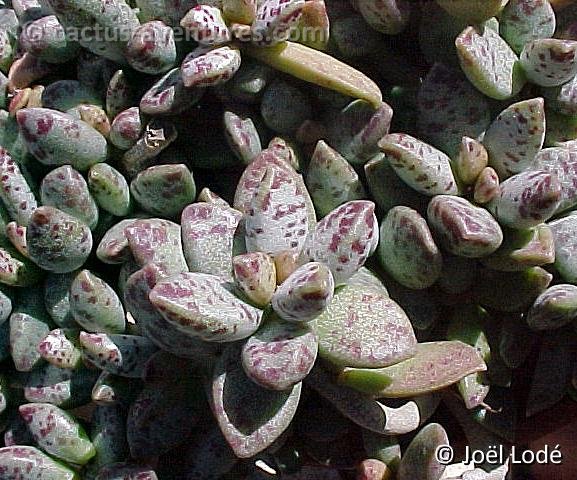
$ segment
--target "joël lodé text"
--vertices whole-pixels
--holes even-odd
[[[528,450],[514,446],[511,447],[510,451],[502,445],[490,446],[487,451],[479,450],[475,450],[467,446],[465,452],[465,463],[484,464],[482,463],[501,465],[505,463],[508,459],[511,464],[561,464],[563,460],[563,455],[558,444],[553,447],[546,445],[541,449],[536,451]]]

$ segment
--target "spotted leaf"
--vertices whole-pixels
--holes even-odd
[[[26,179],[23,175],[19,167],[4,148],[0,147],[0,197],[4,206],[12,219],[22,226],[27,226],[33,211],[37,206],[37,202]]]
[[[560,284],[549,288],[538,297],[533,304],[527,315],[527,322],[530,327],[535,330],[553,330],[564,326],[573,321],[577,318],[577,287],[569,284]]]
[[[5,480],[28,480],[34,478],[38,480],[78,480],[79,476],[75,471],[56,461],[36,448],[31,446],[7,446],[0,449],[0,471],[4,476]],[[27,472],[25,477],[22,476],[22,472]]]
[[[257,44],[264,45],[274,45],[288,38],[291,28],[296,26],[301,16],[305,1],[301,0],[266,0],[257,3],[258,7],[255,19],[252,24],[251,28]]]
[[[410,3],[406,0],[390,0],[382,1],[372,0],[362,1],[356,2],[357,8],[368,24],[374,29],[382,33],[389,35],[396,35],[403,31],[407,25],[409,21],[411,10]]]
[[[554,39],[540,39],[526,44],[520,56],[520,61],[527,77],[531,82],[544,87],[552,87],[562,85],[568,82],[577,75],[577,41],[573,41]]]
[[[227,82],[239,70],[241,63],[241,57],[238,49],[225,46],[214,49],[199,55],[194,51],[185,58],[181,66],[181,73],[184,86],[188,88],[193,87],[205,87],[218,85]]]
[[[499,29],[502,36],[517,54],[520,54],[526,44],[534,40],[552,37],[555,31],[556,25],[555,13],[549,1],[547,0],[510,0],[503,10],[500,18]]]
[[[231,33],[224,20],[221,12],[218,8],[208,5],[201,5],[194,7],[184,16],[180,22],[181,26],[192,35],[192,38],[200,44],[209,46],[225,44],[231,40]]]
[[[81,353],[76,344],[73,331],[66,331],[62,329],[56,329],[49,332],[38,344],[37,349],[41,356],[48,362],[57,367],[73,369],[79,365],[81,358]]]
[[[235,280],[236,284],[249,301],[260,307],[265,307],[270,301],[275,291],[277,282],[277,274],[274,260],[267,254],[260,252],[253,252],[235,256],[232,261]]]

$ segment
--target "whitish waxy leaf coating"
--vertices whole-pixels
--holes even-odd
[[[154,215],[171,218],[177,217],[187,205],[193,202],[196,196],[196,187],[192,174],[184,164],[172,165],[162,165],[152,166],[141,172],[137,176],[131,183],[130,190],[136,202],[145,210]]]
[[[94,164],[105,161],[107,157],[107,146],[106,139],[97,131],[84,122],[76,119],[70,115],[45,108],[28,108],[17,111],[17,120],[29,151],[40,162],[47,165],[61,165],[69,163],[75,168],[81,171],[85,170]]]
[[[520,61],[527,77],[531,82],[544,87],[552,87],[561,85],[570,81],[577,73],[577,41],[573,41],[554,39],[540,39],[526,44],[520,56]]]
[[[549,225],[553,234],[555,249],[555,267],[563,279],[568,282],[577,284],[577,215],[570,215],[566,217],[550,223]]]
[[[59,463],[32,446],[7,446],[0,449],[0,470],[5,480],[28,480],[34,478],[38,480],[79,480],[78,476],[74,471]],[[26,477],[22,476],[22,472],[26,472]]]
[[[401,459],[398,475],[399,480],[410,480],[414,479],[429,480],[436,480],[441,478],[446,467],[444,463],[441,463],[438,457],[438,451],[439,447],[445,447],[449,445],[449,440],[446,432],[442,426],[436,423],[432,423],[424,427],[415,437],[408,446]]]
[[[10,156],[7,150],[0,146],[0,197],[4,206],[12,219],[22,226],[27,226],[31,215],[37,206],[36,200],[28,184],[19,167]]]
[[[410,4],[407,0],[387,0],[385,1],[371,0],[355,2],[355,4],[367,23],[374,29],[382,33],[389,35],[395,35],[403,31],[409,21],[411,9]]]
[[[443,246],[450,252],[458,256],[473,258],[484,257],[496,251],[500,246],[503,240],[503,234],[499,225],[488,211],[472,204],[464,198],[453,196],[440,195],[433,198],[429,204],[427,211],[427,218],[432,229]]]
[[[215,368],[211,390],[211,397],[212,408],[221,431],[237,457],[248,458],[253,456],[270,446],[288,427],[296,412],[300,397],[302,384],[300,383],[285,391],[276,391],[265,389],[257,385],[246,376],[238,359],[240,349],[234,344],[224,352]]]
[[[181,330],[206,341],[219,342],[229,342],[243,339],[253,334],[261,323],[262,312],[240,300],[223,287],[219,278],[211,275],[198,273],[182,273],[173,276],[156,284],[149,296],[151,302],[166,320],[178,326]]]
[[[123,175],[110,165],[105,163],[100,163],[92,166],[88,173],[88,186],[91,193],[95,200],[101,208],[116,216],[127,216],[130,206],[130,193],[128,185]]]
[[[41,360],[41,356],[37,349],[39,342],[48,334],[50,329],[47,324],[32,316],[25,313],[14,313],[10,316],[9,325],[10,350],[15,369],[21,372],[27,372],[32,370]]]
[[[436,282],[441,274],[442,264],[442,256],[433,238],[425,220],[418,212],[407,207],[395,207],[389,211],[380,228],[379,260],[388,273],[397,281],[408,288],[415,289],[421,289],[428,288]]]
[[[181,73],[184,86],[188,88],[195,87],[205,87],[218,85],[227,82],[239,70],[241,63],[241,58],[239,50],[228,46],[224,46],[199,55],[195,50],[185,58],[181,66]]]
[[[206,203],[196,203],[186,207],[182,213],[181,222],[183,248],[189,269],[194,272],[211,274],[229,281],[232,277],[232,265],[231,267],[234,235],[243,214],[229,207]]]
[[[177,55],[173,30],[160,21],[150,21],[136,28],[127,44],[126,51],[126,59],[132,68],[140,72],[154,75],[163,73],[172,68],[176,60]]]
[[[492,167],[485,167],[477,179],[474,186],[474,201],[479,204],[485,204],[497,197],[500,191],[500,183],[498,175]]]
[[[37,348],[39,353],[46,361],[59,368],[68,368],[72,369],[77,367],[81,359],[81,353],[73,341],[69,339],[67,335],[72,336],[72,332],[67,332],[61,329],[53,330],[41,340]]]
[[[532,168],[546,171],[557,176],[561,183],[562,192],[561,197],[561,202],[556,212],[557,213],[567,210],[573,207],[577,204],[577,148],[573,147],[546,148],[537,154]]]
[[[52,207],[43,206],[36,209],[30,218],[26,234],[26,240],[30,258],[43,269],[58,273],[66,273],[77,269],[82,266],[90,254],[92,247],[92,237],[89,227],[74,217]]]
[[[226,43],[231,40],[231,33],[226,24],[219,9],[209,5],[198,5],[188,11],[179,24],[185,29],[192,34],[193,39],[202,45],[212,46]]]
[[[450,155],[455,154],[458,150],[463,136],[477,138],[490,124],[491,116],[487,99],[477,90],[470,83],[461,72],[448,67],[440,63],[435,63],[425,78],[419,90],[418,99],[418,123],[419,131],[423,138]]]
[[[83,465],[89,461],[95,454],[95,450],[82,428],[70,414],[53,405],[38,403],[30,403],[19,406],[19,412],[33,436],[36,443],[48,453],[67,462]]]
[[[155,263],[160,267],[168,274],[183,272],[188,270],[182,247],[181,238],[181,228],[178,224],[165,220],[152,218],[154,219],[138,220],[125,227],[124,233],[133,256],[137,264],[142,267],[150,263]]]
[[[245,221],[246,232],[245,236],[247,251],[261,251],[273,255],[290,249],[299,252],[302,248],[308,235],[308,219],[307,204],[300,185],[295,180],[293,176],[287,175],[286,171],[277,167],[268,167],[250,205]]]
[[[499,20],[499,29],[502,36],[517,54],[520,54],[526,44],[534,40],[552,37],[555,31],[556,25],[555,13],[549,0],[510,0],[503,10]]]
[[[404,182],[418,192],[424,195],[431,196],[442,194],[454,195],[458,193],[457,185],[451,169],[449,157],[439,150],[407,134],[389,134],[382,138],[379,144],[381,151],[385,153],[390,164]]]
[[[536,98],[512,104],[499,114],[497,118],[491,125],[484,136],[483,143],[489,154],[489,163],[498,174],[500,179],[504,180],[510,176],[528,169],[541,149],[545,139],[545,119],[544,102],[542,98]]]
[[[469,26],[457,38],[455,42],[462,70],[473,85],[486,96],[499,100],[506,100],[518,94],[525,82],[519,63],[519,59],[515,53],[499,35],[499,34],[489,27],[477,27]]]
[[[261,2],[257,2],[258,7],[255,20],[252,24],[251,29],[257,44],[266,45],[273,45],[287,39],[291,27],[297,24],[302,13],[302,10],[305,4],[304,0],[265,0]]]
[[[416,349],[416,355],[395,365],[379,369],[365,369],[345,368],[338,378],[344,384],[379,397],[398,398],[415,396],[445,388],[472,373],[486,370],[486,365],[475,348],[458,341],[420,343]]]
[[[158,348],[145,337],[133,335],[109,335],[102,333],[90,334],[92,333],[81,332],[79,337],[83,353],[88,360],[99,368],[104,370],[112,374],[132,378],[141,378],[146,362]]]
[[[224,115],[224,120],[225,134],[227,142],[235,154],[244,164],[248,165],[262,150],[261,141],[257,130],[253,122],[250,118],[244,118],[230,111],[226,111]]]
[[[125,330],[125,319],[124,310],[117,294],[108,284],[87,270],[83,270],[76,277],[70,287],[70,310],[77,323],[90,332],[120,333]]]
[[[254,252],[235,256],[232,260],[235,282],[245,296],[253,303],[257,306],[262,307],[266,306],[270,301],[275,291],[277,283],[277,275],[275,261],[267,254],[260,252]]]
[[[367,201],[352,201],[344,204],[331,212],[318,223],[307,239],[301,257],[303,261],[314,261],[326,264],[331,271],[336,285],[342,284],[362,267],[367,259],[373,252],[378,240],[378,226],[374,211],[374,203]]]
[[[349,163],[335,150],[321,140],[317,144],[309,165],[305,179],[307,186],[317,210],[322,217],[345,202],[364,198],[364,189],[358,175]]]
[[[577,286],[566,284],[561,284],[549,288],[538,297],[529,311],[527,315],[527,322],[530,327],[535,330],[553,330],[564,326],[577,318]]]
[[[55,207],[64,212],[77,218],[84,223],[91,229],[95,227],[98,221],[98,208],[88,189],[88,185],[80,173],[68,165],[64,165],[53,170],[46,175],[42,181],[40,188],[40,195],[43,205]]]
[[[520,173],[500,184],[500,193],[488,205],[489,210],[502,225],[517,229],[523,229],[535,226],[549,219],[559,207],[562,195],[562,186],[557,176],[542,170],[533,170]]]
[[[488,154],[483,144],[466,136],[462,138],[459,148],[459,152],[455,160],[454,164],[458,174],[459,179],[463,182],[468,185],[474,184],[488,164]]]
[[[322,314],[318,316],[312,324],[312,328],[319,338],[319,353],[322,358],[338,366],[350,366],[374,368],[390,365],[406,359],[415,354],[416,340],[410,321],[398,304],[389,298],[386,292],[381,288],[358,285],[347,285],[336,292],[332,301]]]
[[[306,326],[284,323],[273,320],[268,322],[258,333],[249,338],[243,347],[241,356],[243,368],[248,377],[262,387],[269,389],[282,391],[291,388],[306,377],[314,365],[317,355],[318,345],[316,336]]]
[[[291,322],[307,322],[312,320],[322,313],[332,300],[334,291],[334,281],[330,269],[322,263],[310,262],[297,269],[281,284],[272,297],[271,303],[274,310],[282,319]]]

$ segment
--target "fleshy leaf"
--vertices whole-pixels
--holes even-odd
[[[386,368],[374,369],[345,368],[339,376],[339,381],[343,384],[356,388],[379,397],[399,398],[419,395],[442,389],[458,381],[469,374],[486,370],[486,365],[475,348],[458,341],[443,341],[439,342],[422,343],[417,345],[416,356]]]
[[[224,125],[227,142],[237,157],[247,166],[262,150],[261,141],[257,130],[251,118],[244,118],[231,111],[226,111],[224,115]]]
[[[552,222],[549,225],[553,234],[555,249],[555,268],[566,282],[577,284],[577,255],[574,253],[577,252],[577,215],[570,215],[566,217]]]
[[[486,132],[483,140],[483,144],[489,154],[489,163],[498,173],[500,179],[504,180],[510,176],[528,169],[532,164],[543,145],[545,137],[545,119],[544,102],[542,98],[536,98],[512,104],[502,111]]]
[[[313,320],[332,302],[334,290],[334,281],[330,270],[323,263],[309,262],[296,270],[278,287],[271,300],[272,309],[284,320],[291,322],[307,322]]]
[[[527,322],[530,327],[535,330],[553,330],[564,326],[577,318],[577,287],[569,284],[560,284],[549,288],[538,297],[533,304],[527,315]]]
[[[577,41],[571,41],[555,39],[540,39],[526,44],[520,56],[520,61],[527,77],[531,82],[544,87],[552,87],[561,85],[570,81],[577,73]]]
[[[275,261],[268,255],[261,252],[254,252],[235,256],[232,260],[233,267],[236,284],[246,297],[257,306],[262,307],[266,306],[270,301],[275,291],[277,283]]]
[[[418,95],[418,126],[420,134],[433,145],[450,155],[456,154],[464,136],[475,138],[485,131],[490,123],[491,115],[487,99],[477,90],[473,87],[460,71],[450,68],[440,63],[435,63],[421,85]]]
[[[379,143],[380,150],[385,153],[390,164],[404,182],[418,192],[424,195],[431,196],[442,194],[455,195],[458,191],[457,185],[451,169],[449,157],[439,150],[407,134],[390,134],[383,137]]]
[[[486,27],[477,27],[469,26],[457,38],[455,42],[462,70],[473,85],[481,92],[491,98],[498,100],[506,100],[518,94],[524,84],[525,80],[519,64],[519,59],[515,53],[499,35],[493,29]]]
[[[473,258],[484,257],[496,251],[500,246],[503,240],[502,230],[491,214],[481,207],[477,207],[464,198],[446,195],[438,195],[431,200],[428,207],[427,214],[428,222],[439,241],[448,251],[458,256]]]
[[[10,349],[14,365],[17,371],[26,372],[30,371],[41,361],[41,355],[37,350],[37,346],[42,339],[49,333],[50,329],[46,323],[32,316],[25,313],[13,313],[10,317],[9,321]]]
[[[396,35],[402,32],[407,25],[409,21],[411,10],[410,2],[406,0],[388,0],[384,1],[372,0],[360,1],[356,2],[357,7],[367,23],[374,29],[382,33],[389,35]]]
[[[34,478],[38,480],[78,480],[79,478],[76,472],[46,455],[34,447],[17,445],[19,446],[7,446],[0,449],[0,469],[7,480],[15,480],[19,479],[28,480]],[[22,472],[26,472],[27,477],[22,477]]]
[[[539,0],[510,0],[503,10],[499,20],[500,32],[502,36],[516,53],[520,54],[526,44],[534,40],[552,37],[555,31],[556,25],[555,13],[549,1]]]
[[[59,328],[48,333],[40,342],[37,348],[41,356],[48,362],[57,367],[74,369],[79,365],[81,358],[81,351],[77,348],[73,333]]]
[[[413,439],[405,451],[401,459],[399,466],[398,476],[399,480],[410,480],[414,479],[427,480],[436,480],[440,478],[445,470],[446,465],[439,460],[438,453],[438,448],[449,446],[449,440],[445,429],[440,425],[436,423],[432,423],[425,426]]]
[[[229,342],[246,338],[254,333],[261,322],[262,312],[238,299],[223,287],[219,278],[211,275],[199,273],[182,273],[173,276],[156,284],[149,296],[152,303],[166,320],[176,325],[181,330],[206,341],[219,342]]]
[[[435,243],[425,219],[417,212],[407,207],[399,206],[389,210],[380,227],[380,241],[378,253],[379,259],[386,271],[397,281],[408,288],[417,289],[428,288],[436,282],[441,274],[442,264],[442,255]]]
[[[211,391],[211,404],[221,431],[237,457],[242,458],[252,457],[272,444],[288,427],[296,412],[300,398],[302,384],[298,383],[288,390],[284,391],[276,391],[264,389],[258,386],[246,376],[238,360],[239,354],[239,346],[231,345],[223,354],[216,366],[213,376]]]
[[[338,366],[381,367],[394,364],[415,355],[416,340],[408,317],[398,304],[389,298],[387,293],[380,288],[358,285],[348,285],[337,291],[332,301],[321,315],[316,318],[312,325],[313,331],[319,336],[319,353],[320,357]]]
[[[281,391],[289,389],[304,379],[313,367],[317,356],[318,346],[316,336],[305,326],[301,325],[284,323],[271,318],[263,327],[244,344],[241,356],[244,371],[249,378],[264,388]]]
[[[251,26],[251,31],[254,36],[256,44],[265,45],[275,45],[287,39],[290,35],[290,29],[297,24],[300,18],[305,2],[304,0],[265,0],[257,3],[258,8],[256,13],[256,17]]]
[[[37,202],[26,179],[23,175],[19,167],[11,157],[6,149],[0,147],[0,197],[3,204],[13,220],[17,222],[18,225],[27,226],[32,213],[37,207]]]
[[[108,164],[102,163],[92,166],[88,173],[88,185],[90,192],[99,206],[104,210],[116,216],[125,216],[129,213],[130,207],[130,193],[128,185],[124,176],[117,170]]]
[[[215,86],[227,82],[239,70],[241,63],[241,56],[238,49],[225,46],[214,49],[199,55],[195,50],[185,58],[181,66],[181,72],[183,84],[186,88]]]

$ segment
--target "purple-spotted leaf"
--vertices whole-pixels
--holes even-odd
[[[238,49],[225,46],[214,49],[199,55],[195,50],[185,58],[181,66],[181,75],[184,86],[188,88],[195,87],[204,87],[215,86],[226,82],[231,79],[241,66],[241,57]]]
[[[503,110],[489,128],[484,136],[483,143],[489,155],[489,163],[499,175],[500,179],[504,180],[510,176],[528,169],[543,146],[545,135],[545,119],[544,102],[542,98],[535,98],[512,104]]]
[[[15,369],[21,372],[30,372],[41,360],[41,356],[36,347],[44,337],[49,333],[50,329],[46,323],[25,313],[14,313],[9,317],[9,326],[10,350]]]
[[[234,257],[232,261],[235,281],[237,286],[247,298],[251,302],[259,307],[265,307],[270,301],[275,291],[277,283],[277,275],[275,262],[279,257],[275,257],[275,261],[267,254],[260,252],[254,252],[239,255]]]
[[[79,325],[91,332],[120,333],[125,330],[125,316],[123,307],[117,294],[107,283],[87,270],[83,270],[76,277],[70,287],[70,310],[74,318]]]
[[[17,224],[25,227],[27,226],[33,211],[37,206],[37,202],[28,184],[19,167],[11,157],[6,149],[0,147],[0,198],[3,204],[10,216]]]
[[[489,97],[498,100],[506,100],[516,95],[524,85],[525,79],[519,64],[519,59],[515,53],[503,39],[492,29],[488,27],[477,27],[469,26],[458,36],[455,42],[460,63],[463,71],[469,80],[480,92]]]
[[[195,203],[185,208],[181,218],[182,240],[185,257],[190,271],[211,274],[226,280],[232,279],[232,258],[234,235],[243,214],[229,207],[206,203]]]
[[[446,467],[445,463],[440,460],[438,453],[440,448],[444,447],[448,448],[449,442],[448,436],[444,428],[440,425],[436,423],[432,423],[425,426],[413,439],[405,451],[402,457],[399,465],[398,476],[398,480],[411,480],[415,479],[428,480],[436,480],[442,477]],[[476,3],[480,3],[487,0],[480,0]]]
[[[82,348],[83,355],[93,364],[99,368],[115,375],[132,378],[141,378],[145,364],[150,357],[157,351],[157,347],[149,340],[145,337],[133,335],[122,335],[98,333],[91,333],[81,332],[79,337]]]
[[[504,2],[501,0],[436,0],[439,5],[451,15],[458,18],[474,24],[481,23],[495,16],[501,9]]]
[[[489,202],[499,195],[500,189],[500,181],[497,172],[491,167],[487,167],[482,170],[475,183],[474,188],[474,201],[479,204],[485,204]]]
[[[442,194],[455,195],[458,191],[457,185],[451,169],[450,160],[447,155],[431,146],[407,134],[390,134],[383,137],[379,143],[380,150],[385,153],[390,164],[403,181],[419,193],[429,196]]]
[[[382,33],[389,35],[396,35],[403,31],[407,25],[409,21],[411,11],[410,2],[406,0],[387,0],[383,1],[377,0],[362,0],[355,2],[357,8],[368,24],[374,29]]]
[[[562,185],[556,174],[541,170],[530,170],[513,176],[501,183],[499,195],[488,204],[488,208],[500,224],[517,229],[526,229],[537,225],[547,220],[558,210],[562,197]]]
[[[82,171],[87,169],[92,165],[107,160],[107,146],[106,139],[96,130],[84,122],[64,113],[44,108],[27,108],[17,111],[17,121],[29,151],[37,160],[46,165],[59,165],[70,164],[75,168]]]
[[[126,219],[119,222],[113,226],[105,233],[96,250],[96,255],[101,262],[108,264],[122,264],[131,258],[131,254],[127,237],[124,232],[126,228],[130,226],[138,220],[136,219]]]
[[[7,285],[24,287],[34,285],[39,281],[42,276],[42,270],[27,257],[23,256],[17,249],[8,244],[0,248],[0,283]]]
[[[28,253],[26,239],[26,227],[20,226],[15,222],[9,222],[5,228],[5,233],[7,238],[10,242],[23,257],[29,258]]]
[[[137,102],[135,98],[135,86],[128,77],[125,70],[120,69],[115,72],[110,79],[107,86],[105,96],[105,107],[110,120],[112,120],[122,112],[134,106]]]
[[[134,146],[142,134],[144,129],[139,107],[131,107],[121,111],[113,118],[109,138],[110,142],[119,149],[127,150]]]
[[[418,130],[425,140],[452,156],[458,152],[463,136],[476,138],[489,126],[491,117],[488,101],[479,91],[474,88],[460,71],[448,67],[440,63],[435,63],[421,85],[418,96]]]
[[[96,203],[88,190],[88,186],[81,174],[69,165],[64,165],[53,170],[46,175],[42,181],[40,187],[40,196],[43,205],[55,207],[64,212],[77,218],[93,229],[97,225],[99,216]]]
[[[253,122],[250,118],[244,118],[231,111],[226,111],[224,115],[224,124],[226,140],[228,144],[237,157],[247,166],[262,150],[261,141],[257,130]]]
[[[560,203],[556,213],[562,212],[571,208],[577,205],[577,148],[565,147],[560,147],[556,148],[550,148],[541,150],[536,157],[532,168],[549,172],[557,176],[561,183],[562,190]]]
[[[549,1],[547,0],[510,0],[503,10],[499,19],[499,30],[502,36],[516,53],[520,54],[526,44],[534,40],[552,37],[555,31],[556,25],[555,13]]]
[[[36,443],[48,453],[64,461],[81,465],[86,464],[96,453],[94,448],[80,424],[68,413],[53,405],[38,403],[30,403],[19,406],[19,412],[33,436]]]
[[[126,309],[138,320],[138,324],[143,334],[149,338],[158,347],[179,357],[201,359],[209,358],[217,352],[218,346],[200,340],[195,336],[179,330],[178,326],[164,319],[158,312],[149,300],[149,293],[157,283],[166,278],[166,274],[156,264],[150,263],[139,270],[130,275],[126,283],[124,294]]]
[[[33,478],[40,480],[79,480],[78,474],[73,470],[49,457],[36,448],[31,446],[27,446],[18,445],[0,448],[0,471],[4,476],[5,480],[29,480]],[[22,472],[27,472],[24,478]]]
[[[200,4],[194,7],[184,16],[180,22],[181,27],[191,34],[192,38],[199,44],[209,46],[220,45],[231,41],[231,33],[224,20],[221,11],[217,8],[213,6]]]
[[[252,24],[252,32],[255,39],[254,43],[262,45],[274,45],[288,39],[292,27],[296,26],[301,16],[305,1],[303,0],[265,0],[261,2],[257,2],[258,7],[255,20]]]
[[[244,344],[241,356],[243,369],[249,378],[264,388],[281,391],[291,388],[302,380],[308,375],[316,360],[318,349],[317,337],[306,326],[286,323],[271,318],[263,327]]]
[[[120,405],[100,405],[95,408],[91,416],[91,421],[90,438],[96,451],[96,455],[86,473],[100,470],[104,466],[125,459],[128,453],[128,448],[126,438],[126,410]]]
[[[88,186],[91,194],[98,205],[104,210],[116,216],[124,217],[129,213],[131,201],[129,188],[125,178],[118,170],[106,163],[100,163],[92,166],[88,173]]]
[[[483,144],[471,138],[464,136],[461,141],[459,148],[459,152],[454,163],[459,179],[464,183],[468,185],[474,184],[488,164],[488,153]]]
[[[151,87],[143,96],[140,102],[139,107],[142,113],[149,115],[173,115],[181,113],[185,111],[197,103],[204,93],[204,88],[196,88],[190,89],[185,87],[180,68],[174,68],[168,72]]]
[[[274,310],[283,320],[291,322],[308,322],[320,315],[332,301],[334,292],[334,281],[330,269],[322,263],[310,262],[297,269],[281,284],[272,297],[271,303]]]
[[[300,398],[302,384],[300,383],[285,391],[275,391],[262,388],[247,377],[239,361],[240,348],[236,345],[231,345],[223,354],[216,366],[213,376],[211,390],[211,405],[219,426],[224,436],[238,458],[249,458],[266,449],[288,428],[296,412]]]
[[[297,174],[293,167],[283,159],[282,153],[277,149],[265,149],[246,167],[238,183],[234,198],[234,208],[246,215],[249,211],[253,200],[261,184],[262,179],[269,167],[277,168],[286,173],[286,177],[293,179],[297,186],[297,191],[299,196],[304,196],[306,204],[307,214],[307,221],[309,229],[315,225],[316,221],[316,216],[313,204],[304,183],[302,177]]]
[[[438,342],[422,343],[417,346],[415,356],[389,367],[377,369],[346,368],[339,374],[339,381],[343,384],[378,397],[393,398],[402,398],[420,395],[442,389],[457,382],[469,374],[486,370],[486,365],[476,349],[459,341],[442,341]]]
[[[572,41],[556,39],[540,39],[526,44],[520,56],[520,62],[529,81],[538,85],[545,87],[551,87],[563,85],[568,82],[577,75],[577,41]]]
[[[133,31],[130,39],[127,44],[125,53],[126,59],[131,67],[140,72],[153,75],[164,73],[169,70],[174,66],[177,55],[173,30],[162,22],[157,20],[145,23],[139,26]]]
[[[499,225],[487,210],[477,207],[464,198],[445,195],[440,195],[433,198],[429,204],[427,211],[428,222],[442,246],[455,255],[472,258],[484,257],[496,251],[500,246],[503,240],[503,234]]]
[[[538,297],[533,304],[527,315],[527,324],[534,330],[553,330],[564,326],[577,319],[577,287],[570,284],[560,284],[549,288]]]
[[[307,202],[300,186],[292,175],[285,170],[277,167],[268,167],[265,172],[260,184],[250,204],[245,221],[245,235],[246,247],[249,252],[260,251],[273,255],[286,250],[300,251],[304,245],[309,229],[307,214]]]
[[[482,259],[482,264],[494,270],[507,271],[521,271],[534,266],[540,266],[552,264],[555,260],[554,238],[550,227],[544,224],[529,230],[510,230],[506,232],[505,239],[502,246],[493,254]]]
[[[358,175],[353,168],[337,151],[333,149],[321,139],[317,144],[309,165],[305,179],[307,186],[317,210],[322,217],[342,204],[348,201],[362,199],[365,195],[364,189]]]
[[[416,340],[409,318],[397,303],[390,299],[386,291],[382,288],[353,284],[344,287],[336,292],[332,301],[321,315],[316,318],[312,324],[313,331],[319,336],[319,351],[320,357],[338,366],[351,366],[373,368],[388,366],[411,357],[415,354]]]
[[[164,164],[150,167],[140,173],[131,181],[130,191],[135,200],[142,209],[154,215],[170,218],[178,217],[186,206],[194,201],[196,194],[196,187],[192,174],[185,164]]]
[[[206,187],[201,190],[198,196],[198,202],[202,202],[212,204],[216,204],[222,207],[230,207],[229,203],[207,187]]]
[[[160,267],[168,274],[183,272],[188,271],[188,267],[183,252],[181,238],[181,228],[179,225],[167,220],[153,218],[149,219],[138,220],[125,227],[124,232],[133,256],[137,264],[142,267],[149,263],[155,263]]]
[[[149,295],[150,300],[162,316],[169,322],[175,325],[182,331],[206,341],[217,342],[230,342],[246,338],[254,333],[259,326],[262,318],[262,312],[240,300],[224,288],[219,278],[212,275],[197,273],[181,273],[168,278],[157,283]]]
[[[398,206],[390,210],[380,226],[380,240],[378,257],[385,270],[398,282],[407,288],[416,289],[424,289],[433,285],[441,275],[442,265],[442,256],[435,242],[424,218],[417,212],[407,207]]]
[[[81,351],[77,348],[75,336],[75,331],[68,331],[61,329],[55,329],[48,333],[38,344],[37,349],[41,356],[49,363],[57,367],[62,368],[74,369],[78,366],[81,360]]]

